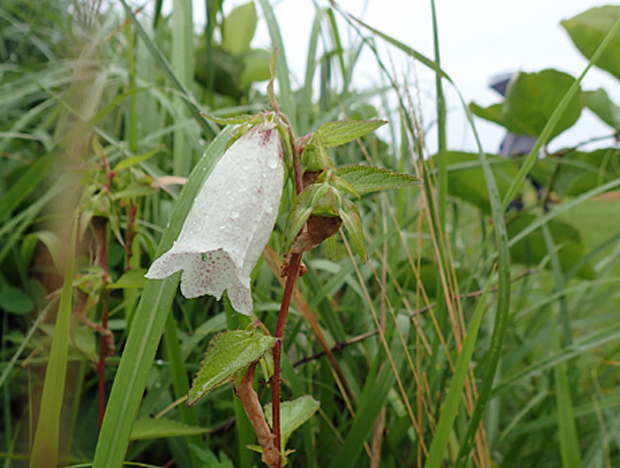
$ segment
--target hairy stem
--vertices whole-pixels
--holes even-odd
[[[240,399],[249,420],[253,427],[263,451],[262,456],[262,461],[270,468],[277,468],[281,467],[281,455],[279,445],[276,441],[274,434],[272,434],[266,421],[263,410],[253,386],[256,364],[255,362],[249,368],[238,387],[235,389],[237,397]]]

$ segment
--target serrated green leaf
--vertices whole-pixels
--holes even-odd
[[[320,408],[320,403],[307,394],[293,401],[283,402],[280,407],[281,421],[281,438],[282,446],[281,450],[284,452],[286,444],[292,433],[310,418]],[[272,404],[265,405],[265,416],[270,426],[272,426]]]
[[[142,418],[136,420],[133,426],[130,438],[132,440],[141,440],[185,436],[201,434],[209,432],[209,429],[190,425],[177,421],[168,419],[148,418]]]
[[[212,121],[221,125],[234,125],[246,123],[248,121],[254,116],[246,114],[237,115],[239,116],[227,117],[225,118],[207,114],[203,113],[200,113],[201,116],[208,120]]]
[[[274,337],[264,335],[258,331],[227,331],[216,336],[210,343],[204,359],[189,392],[188,399],[188,405],[192,405],[213,389],[232,380],[237,372],[257,361],[269,350],[273,347],[276,341]]]
[[[338,146],[349,142],[368,134],[387,123],[387,121],[381,120],[370,120],[366,121],[344,121],[328,122],[322,125],[316,132],[321,138],[325,147],[329,147]]]
[[[361,195],[387,189],[401,188],[421,184],[420,180],[412,175],[390,171],[386,169],[365,165],[350,165],[341,167],[336,170],[336,175],[352,186]]]

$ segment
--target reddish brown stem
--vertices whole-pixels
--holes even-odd
[[[105,411],[106,396],[105,395],[105,361],[110,349],[108,341],[104,335],[107,329],[109,310],[108,292],[106,288],[103,288],[102,297],[102,322],[101,326],[102,334],[100,346],[100,353],[97,367],[98,385],[98,405],[99,427],[101,427]],[[105,283],[107,283],[108,274],[107,265],[107,219],[100,217],[94,217],[92,222],[95,233],[96,249],[94,264],[102,267],[104,273],[103,278]]]
[[[137,211],[137,205],[135,202],[131,201],[127,210],[127,226],[125,240],[126,261],[125,262],[125,272],[129,271],[132,267],[131,266],[131,259],[133,254],[132,247],[133,240],[135,236],[135,223]]]
[[[253,386],[256,364],[256,362],[249,367],[247,372],[235,390],[237,396],[240,400],[248,417],[248,418],[254,429],[263,451],[262,458],[263,462],[270,468],[279,468],[282,466],[281,461],[281,455],[279,447],[274,436],[269,429],[264,414],[263,410]]]
[[[290,253],[287,277],[275,333],[276,342],[273,349],[274,369],[274,373],[271,379],[272,391],[272,414],[274,443],[280,454],[276,468],[282,468],[282,459],[281,452],[282,448],[281,439],[280,402],[281,363],[282,345],[282,339],[286,321],[293,293],[299,276],[302,254]],[[293,143],[291,146],[293,161],[296,191],[298,195],[303,189],[303,176],[300,157],[300,148]],[[282,118],[287,122],[290,135],[290,141],[294,142],[295,140],[290,123],[285,115],[281,114]]]
[[[280,405],[280,382],[282,341],[285,325],[293,293],[299,273],[299,269],[301,262],[301,254],[291,254],[287,278],[275,333],[276,342],[273,350],[274,364],[274,374],[272,378],[272,401],[273,431],[275,438],[276,447],[281,447]]]

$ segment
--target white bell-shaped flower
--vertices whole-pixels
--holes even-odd
[[[155,261],[146,274],[147,278],[162,279],[182,269],[181,292],[187,299],[209,294],[219,299],[226,289],[232,305],[237,312],[249,315],[252,310],[252,299],[250,285],[250,275],[271,235],[277,218],[283,188],[284,168],[281,138],[277,130],[264,125],[259,125],[252,128],[228,148],[209,176],[196,198],[179,236],[171,249]]]

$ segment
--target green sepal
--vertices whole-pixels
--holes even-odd
[[[332,173],[330,176],[330,184],[336,188],[337,190],[345,193],[356,198],[361,198],[361,195],[355,187],[349,182],[347,180]]]
[[[382,168],[366,165],[351,165],[338,168],[335,173],[336,176],[353,187],[358,194],[358,196],[378,191],[398,188],[402,188],[420,184],[422,182],[417,178],[408,174],[396,172]]]
[[[345,229],[350,236],[354,246],[362,261],[365,263],[367,255],[363,232],[361,217],[354,203],[343,197],[340,198],[339,215]]]
[[[325,246],[327,250],[328,258],[333,261],[335,261],[337,256],[337,249],[336,238],[337,237],[333,236],[328,238],[324,241]]]
[[[285,252],[290,249],[296,237],[315,210],[324,196],[328,195],[332,187],[325,183],[315,183],[303,190],[295,199],[291,208],[287,221],[287,230],[285,248]]]
[[[280,120],[275,129],[279,132],[282,142],[283,155],[285,164],[286,174],[285,181],[290,174],[294,174],[294,167],[292,150],[290,129],[286,123]]]
[[[206,119],[221,125],[230,125],[243,124],[251,120],[254,116],[247,114],[242,114],[237,116],[229,117],[225,118],[207,114],[201,112],[200,115]]]
[[[207,351],[196,376],[189,391],[187,405],[191,406],[215,388],[234,379],[236,374],[246,372],[249,366],[260,359],[274,346],[276,339],[271,336],[267,336],[257,329],[251,331],[245,330],[227,331],[218,335],[210,341]]]
[[[283,453],[288,440],[294,431],[300,427],[304,423],[319,409],[320,403],[307,394],[292,401],[282,402],[280,407],[281,423],[281,450]],[[272,417],[272,404],[265,405],[265,416],[270,426],[273,426]]]
[[[365,121],[344,121],[328,122],[322,125],[316,132],[320,137],[325,147],[332,147],[341,145],[352,141],[368,134],[387,123],[387,121],[381,120],[369,120]]]
[[[300,156],[303,171],[319,171],[336,168],[329,157],[324,143],[318,133],[314,133],[303,146],[303,150]]]
[[[274,48],[269,63],[269,67],[270,79],[268,83],[267,90],[268,101],[272,109],[277,111],[279,108],[275,95],[274,88],[274,83],[276,75],[276,68],[277,48]]]

